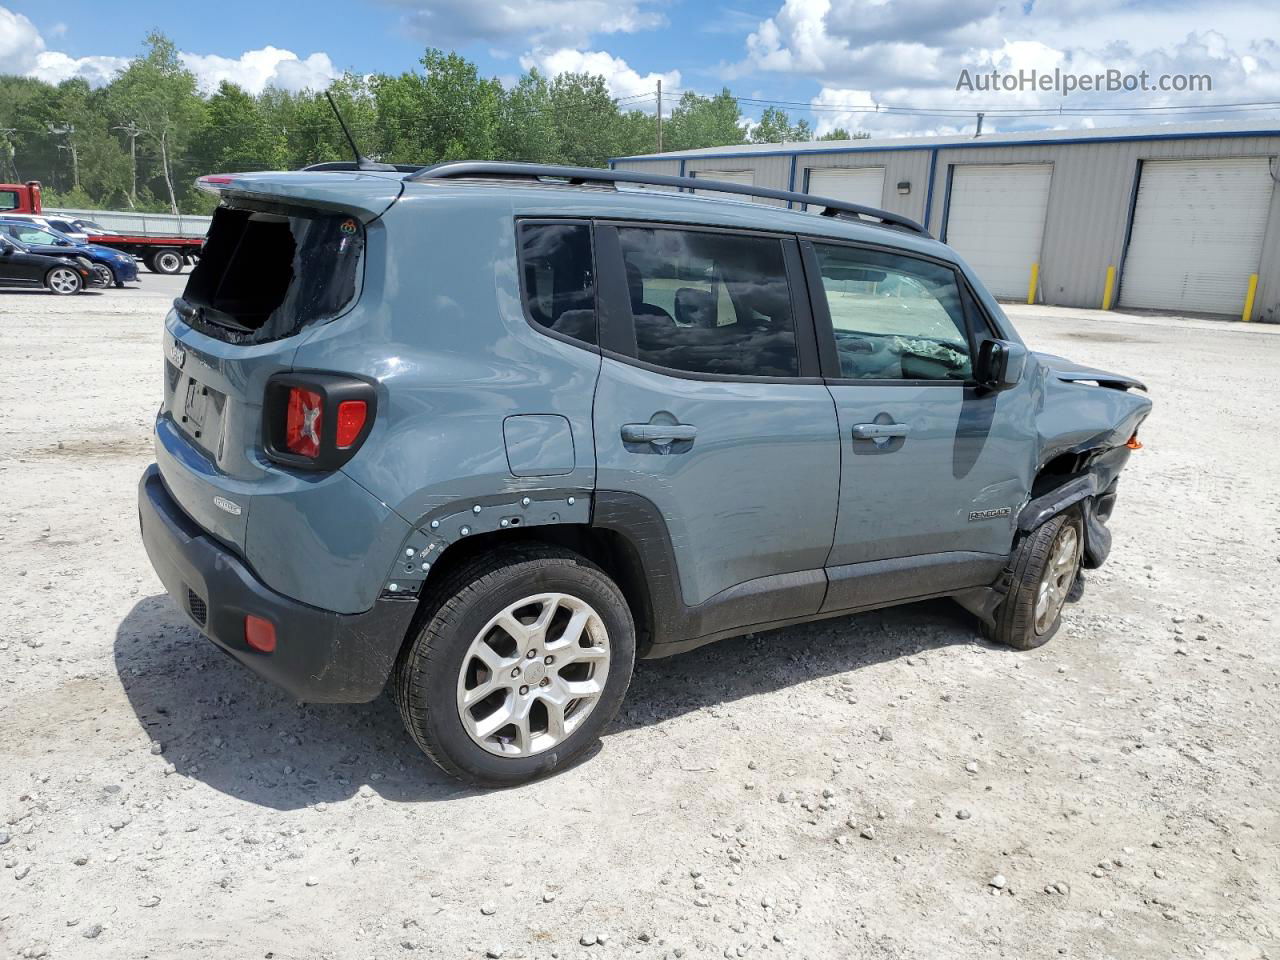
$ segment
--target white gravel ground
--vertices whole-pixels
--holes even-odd
[[[0,956],[73,958],[714,957],[1280,958],[1280,851],[1276,616],[1280,615],[1280,330],[1035,308],[1011,309],[1032,345],[1146,378],[1157,406],[1121,485],[1114,553],[1049,647],[1026,654],[985,645],[959,608],[935,602],[724,642],[669,661],[641,664],[622,715],[591,759],[550,780],[504,792],[472,792],[446,779],[413,749],[386,699],[366,706],[302,707],[215,652],[162,593],[138,540],[134,483],[149,459],[149,425],[160,392],[159,324],[175,282],[146,274],[140,289],[65,298],[0,292],[0,908]]]

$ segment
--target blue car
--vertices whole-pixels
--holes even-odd
[[[107,247],[76,240],[58,231],[44,228],[23,220],[0,218],[0,234],[18,242],[33,253],[65,257],[72,254],[85,257],[92,262],[102,284],[123,287],[126,282],[136,282],[138,278],[137,264],[133,257],[125,253]]]

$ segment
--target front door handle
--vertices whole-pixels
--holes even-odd
[[[906,437],[910,431],[910,425],[903,423],[863,423],[853,425],[852,433],[854,440],[875,440],[898,437]]]
[[[622,441],[629,443],[649,443],[657,445],[668,444],[678,441],[693,441],[696,436],[696,426],[684,424],[638,423],[636,424],[624,424],[621,428]]]

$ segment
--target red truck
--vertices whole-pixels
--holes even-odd
[[[23,184],[0,184],[0,217],[14,216],[34,220],[44,226],[66,233],[77,239],[83,238],[92,243],[120,250],[138,259],[153,272],[165,274],[179,274],[185,264],[192,263],[198,257],[203,244],[203,238],[182,236],[158,236],[123,234],[109,231],[90,220],[47,215],[42,212],[40,181],[29,181]]]

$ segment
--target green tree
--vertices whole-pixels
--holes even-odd
[[[746,143],[746,126],[741,122],[737,101],[725,87],[720,94],[710,98],[700,96],[690,91],[683,94],[664,127],[664,150],[693,149],[712,146],[736,145]]]
[[[202,119],[204,104],[198,94],[195,76],[181,65],[175,44],[162,34],[153,31],[146,38],[146,53],[134,59],[112,86],[123,121],[138,131],[139,138],[149,146],[159,167],[158,174],[168,199],[170,212],[179,213],[178,192],[175,186],[177,169],[185,166],[183,161],[189,140],[199,126]]]
[[[519,78],[515,85],[505,91],[501,100],[496,138],[497,155],[503,159],[530,162],[554,162],[561,159],[558,141],[559,133],[554,119],[551,86],[546,77],[534,67]]]
[[[190,167],[199,173],[228,172],[282,168],[286,163],[285,139],[282,129],[275,127],[260,101],[235,84],[224,81],[209,99],[199,128],[193,135],[187,160]]]
[[[815,139],[819,141],[836,141],[841,140],[864,139],[869,138],[870,134],[863,131],[851,132],[845,128],[841,127],[836,127],[827,133],[817,136]]]
[[[752,143],[769,143],[802,142],[812,139],[812,131],[807,121],[802,118],[793,125],[786,111],[772,106],[765,109],[758,124],[752,128],[750,139]]]

